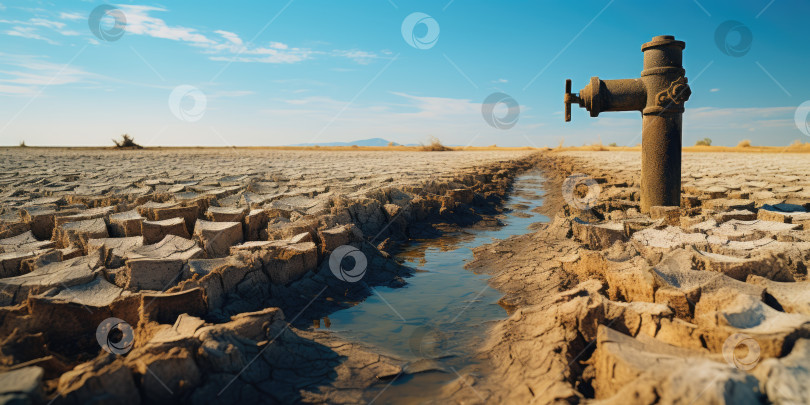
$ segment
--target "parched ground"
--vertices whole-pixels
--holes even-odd
[[[807,403],[810,396],[810,281],[806,280],[810,251],[810,154],[684,153],[682,206],[639,213],[639,152],[552,152],[504,151],[450,152],[316,151],[175,149],[131,151],[17,148],[0,151],[0,403],[13,400],[62,403],[365,403],[400,376],[432,371],[431,361],[411,363],[325,333],[296,327],[365,299],[375,285],[401,286],[412,270],[398,265],[388,254],[401,241],[437,234],[448,225],[470,225],[494,214],[516,175],[538,165],[545,173],[543,213],[554,220],[531,233],[479,247],[469,269],[493,274],[490,283],[505,294],[501,302],[511,315],[493,327],[475,365],[461,371],[433,403],[606,403],[610,404]],[[331,254],[342,245],[363,253],[369,266],[357,283],[329,265]]]
[[[295,328],[366,298],[374,285],[402,285],[412,270],[398,265],[387,252],[401,241],[440,233],[435,226],[472,224],[495,211],[516,175],[535,165],[539,154],[525,151],[428,152],[366,151],[300,151],[228,149],[105,150],[13,148],[0,151],[0,401],[72,403],[272,403],[307,402],[354,403],[367,401],[371,386],[384,386],[396,376],[429,370],[323,333]],[[329,262],[337,248],[362,253],[369,263],[359,279]]]
[[[649,215],[639,213],[640,154],[636,152],[565,152],[545,154],[541,164],[546,174],[544,213],[555,219],[535,233],[514,237],[478,249],[470,269],[493,273],[492,285],[504,292],[503,305],[514,309],[510,317],[496,326],[480,355],[486,365],[462,371],[462,378],[445,388],[446,401],[462,403],[529,403],[686,404],[753,403],[801,404],[810,402],[810,282],[806,281],[810,250],[810,156],[803,154],[684,153],[682,202],[680,207],[654,208]]]

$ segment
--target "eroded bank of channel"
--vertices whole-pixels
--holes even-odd
[[[475,273],[464,268],[466,262],[473,258],[473,249],[500,239],[529,232],[532,224],[549,220],[535,211],[542,203],[542,178],[538,171],[530,171],[516,179],[511,192],[504,205],[507,210],[498,217],[500,224],[493,226],[477,226],[447,233],[438,238],[412,241],[401,249],[394,257],[403,264],[417,270],[404,287],[392,288],[382,286],[374,287],[372,295],[357,305],[332,313],[329,317],[316,322],[316,328],[326,328],[343,338],[375,347],[381,351],[410,362],[406,368],[408,374],[384,383],[368,393],[368,399],[380,403],[395,403],[412,402],[433,396],[442,385],[458,377],[457,371],[474,363],[475,348],[482,342],[491,323],[506,317],[508,312],[497,303],[502,295],[487,284],[489,276]]]

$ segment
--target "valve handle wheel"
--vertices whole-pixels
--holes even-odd
[[[571,79],[566,79],[564,100],[565,122],[571,121],[571,104],[575,103],[580,104],[580,99],[577,93],[571,93],[572,83]]]

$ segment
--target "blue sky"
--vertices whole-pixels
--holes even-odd
[[[24,140],[29,145],[110,145],[110,139],[127,132],[144,145],[247,146],[342,141],[379,137],[401,143],[425,142],[430,135],[454,145],[555,146],[564,138],[567,145],[597,142],[631,145],[641,142],[639,113],[606,113],[592,119],[585,110],[576,109],[571,123],[563,123],[562,101],[565,78],[573,79],[575,92],[586,85],[591,75],[606,79],[637,78],[642,68],[641,45],[655,35],[671,34],[687,43],[683,60],[693,92],[684,117],[684,145],[709,136],[715,144],[734,145],[747,138],[755,144],[786,145],[795,140],[810,141],[797,127],[795,112],[810,96],[810,83],[805,74],[810,63],[809,3],[804,1],[758,0],[731,2],[691,1],[666,2],[614,1],[551,2],[531,1],[406,1],[402,0],[328,1],[295,0],[243,2],[186,1],[110,3],[126,16],[126,30],[118,40],[107,41],[92,34],[87,18],[96,7],[106,3],[90,1],[0,1],[0,145],[15,145]],[[491,93],[505,93],[520,104],[518,122],[508,130],[492,127],[482,116],[482,103]],[[727,56],[715,42],[717,28],[727,20],[739,21],[753,39],[741,56]],[[423,23],[414,27],[416,39],[439,32],[436,41],[421,49],[409,45],[401,30],[404,19],[417,11],[435,20],[433,32]],[[741,40],[737,31],[724,37],[733,49]],[[495,106],[495,115],[510,113],[502,104]],[[177,87],[175,102],[170,108],[170,96]],[[100,22],[109,30],[112,18]]]

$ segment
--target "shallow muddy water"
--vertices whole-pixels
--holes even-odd
[[[546,222],[548,218],[530,210],[542,204],[541,176],[533,171],[517,178],[513,189],[504,205],[508,209],[500,218],[503,226],[464,230],[448,234],[436,239],[412,241],[395,257],[406,265],[418,269],[414,276],[406,279],[407,285],[401,288],[375,287],[374,294],[356,306],[336,312],[316,323],[316,327],[327,328],[342,337],[376,347],[404,360],[416,361],[422,359],[432,360],[414,363],[414,367],[438,368],[444,371],[426,372],[411,376],[402,376],[370,393],[369,400],[379,403],[411,403],[429,399],[441,385],[458,377],[455,372],[474,363],[473,350],[486,336],[487,329],[493,321],[505,318],[508,313],[497,304],[502,294],[488,286],[486,281],[489,276],[477,274],[465,269],[464,265],[473,257],[472,249],[499,239],[530,232],[529,225],[536,222]]]

